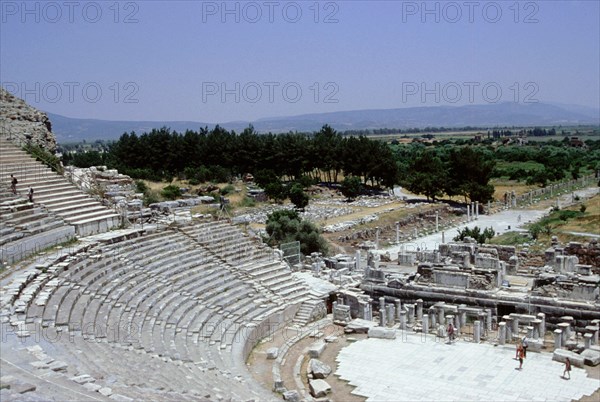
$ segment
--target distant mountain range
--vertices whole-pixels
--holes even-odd
[[[59,143],[101,139],[106,140],[117,139],[125,132],[134,131],[139,134],[165,126],[180,133],[188,129],[197,130],[202,127],[214,128],[216,124],[230,130],[240,131],[252,124],[257,131],[276,133],[294,131],[307,132],[319,130],[324,124],[329,124],[338,131],[383,128],[388,128],[463,127],[467,126],[489,128],[497,127],[550,126],[565,126],[595,124],[600,124],[600,110],[582,106],[541,103],[520,104],[507,102],[495,104],[456,106],[435,106],[388,109],[359,110],[309,114],[293,116],[264,118],[253,121],[241,121],[221,123],[213,123],[186,121],[119,121],[71,118],[55,114],[48,113],[54,133]]]

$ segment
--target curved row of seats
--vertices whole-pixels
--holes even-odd
[[[272,249],[263,246],[258,248],[255,241],[236,227],[222,222],[208,222],[183,228],[182,231],[191,238],[217,255],[233,267],[239,274],[246,275],[266,289],[274,294],[277,298],[289,303],[298,303],[306,300],[308,296],[308,290],[306,285],[292,276],[289,267],[276,256]]]
[[[219,223],[210,223],[184,229],[185,234],[176,230],[159,231],[107,244],[92,244],[67,257],[28,276],[11,302],[20,309],[13,311],[15,321],[23,320],[29,325],[68,335],[54,347],[66,354],[86,370],[105,376],[112,372],[124,388],[121,394],[139,398],[138,391],[127,390],[125,386],[138,387],[146,392],[163,391],[172,388],[180,393],[210,392],[242,399],[249,396],[263,399],[268,393],[251,381],[242,361],[232,361],[239,356],[231,351],[242,344],[257,341],[246,338],[252,329],[283,311],[292,302],[300,303],[307,292],[304,287],[286,302],[275,290],[278,283],[293,283],[290,271],[269,257],[270,252],[258,248],[247,238],[243,246],[253,255],[262,256],[238,269],[234,264],[236,260],[223,245],[225,235],[240,243],[239,230]],[[208,233],[203,243],[189,234],[203,232]],[[278,272],[269,276],[270,269]],[[262,277],[274,279],[270,282]]]

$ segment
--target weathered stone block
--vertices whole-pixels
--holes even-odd
[[[580,355],[576,354],[576,353],[561,349],[556,349],[553,354],[553,360],[563,363],[566,362],[567,357],[570,359],[572,366],[583,368],[584,366],[584,358]]]
[[[329,384],[325,381],[321,379],[317,379],[309,382],[310,390],[311,395],[316,398],[323,397],[325,397],[330,391],[331,393],[331,388]]]
[[[321,361],[317,359],[311,359],[308,364],[309,370],[312,374],[314,379],[325,379],[330,375],[332,371],[331,367]]]
[[[584,363],[591,366],[596,366],[600,364],[600,352],[596,350],[591,349],[587,349],[582,352],[580,356],[582,356],[584,360]]]
[[[396,337],[396,333],[395,329],[390,329],[379,327],[374,327],[369,329],[368,335],[370,338],[391,339],[395,339]]]
[[[321,355],[324,350],[326,346],[326,343],[319,341],[310,346],[309,351],[309,356],[312,358],[317,358]]]
[[[267,359],[276,359],[278,356],[279,349],[275,347],[271,348],[270,347],[267,351]]]

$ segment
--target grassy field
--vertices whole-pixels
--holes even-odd
[[[493,244],[516,245],[524,243],[533,243],[532,249],[543,250],[545,246],[549,245],[552,236],[556,236],[561,243],[565,244],[571,241],[577,241],[581,242],[589,240],[589,236],[584,236],[573,234],[573,232],[600,235],[600,194],[582,203],[574,205],[559,211],[555,211],[535,224],[530,226],[530,233],[532,226],[538,225],[541,229],[535,242],[529,235],[516,232],[508,232],[502,235],[495,237],[489,242]],[[585,211],[582,213],[582,205],[585,205]]]

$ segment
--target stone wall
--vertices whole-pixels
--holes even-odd
[[[588,265],[592,265],[592,271],[596,274],[600,274],[600,245],[596,239],[592,239],[589,243],[585,243],[571,242],[564,248],[564,253],[567,255],[572,255],[578,257],[578,264]]]
[[[52,153],[56,151],[56,140],[51,127],[51,123],[46,113],[40,111],[32,107],[21,99],[14,96],[3,88],[0,87],[0,131],[3,135],[11,138],[16,145],[23,145],[29,143],[34,145],[38,145]]]

